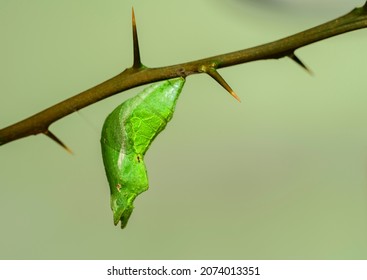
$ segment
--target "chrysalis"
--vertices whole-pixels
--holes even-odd
[[[113,212],[114,225],[121,221],[121,228],[125,227],[134,208],[133,203],[137,196],[148,189],[148,181],[146,168],[144,162],[144,156],[151,143],[158,134],[165,128],[167,123],[171,120],[177,100],[185,82],[185,78],[177,78],[168,80],[150,86],[136,96],[127,100],[116,108],[106,119],[103,126],[101,139],[102,155],[106,173],[110,188],[111,198],[111,208]]]

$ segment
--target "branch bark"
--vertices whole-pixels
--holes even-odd
[[[175,65],[157,68],[147,68],[135,61],[132,67],[126,69],[115,77],[48,108],[30,117],[0,130],[0,145],[25,137],[42,133],[47,135],[51,135],[57,139],[49,130],[50,125],[60,119],[74,112],[113,95],[135,87],[157,81],[176,77],[180,76],[185,77],[189,75],[201,73],[207,73],[218,81],[218,76],[213,74],[217,69],[231,66],[253,61],[267,59],[277,59],[283,57],[288,56],[294,59],[294,53],[297,49],[322,40],[338,35],[367,27],[367,1],[363,7],[353,9],[352,11],[345,15],[328,22],[307,30],[279,40],[258,46],[242,50],[198,60]],[[228,90],[229,85],[221,83]]]

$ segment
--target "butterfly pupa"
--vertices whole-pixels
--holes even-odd
[[[110,192],[111,196],[110,200],[114,223],[116,226],[121,221],[121,228],[125,227],[134,208],[133,203],[137,196],[149,188],[147,173],[144,161],[144,156],[150,145],[155,138],[166,126],[173,116],[177,100],[185,83],[185,79],[180,77],[164,81],[151,85],[134,97],[127,100],[112,111],[105,120],[102,130],[101,142],[103,162],[110,188]]]

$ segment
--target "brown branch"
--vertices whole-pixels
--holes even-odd
[[[299,33],[270,43],[238,51],[180,64],[157,68],[146,68],[141,64],[139,51],[137,43],[136,25],[133,22],[134,46],[134,62],[133,67],[127,69],[116,76],[94,87],[61,102],[17,123],[0,130],[0,145],[31,135],[42,133],[48,134],[50,125],[60,119],[76,111],[122,91],[148,83],[180,76],[185,77],[192,74],[207,73],[213,76],[214,71],[219,68],[227,67],[257,60],[268,59],[276,59],[287,56],[292,57],[297,49],[321,40],[355,30],[361,29],[367,27],[367,1],[364,6],[353,10],[349,13],[336,19]]]

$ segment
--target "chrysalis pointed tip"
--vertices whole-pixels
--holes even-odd
[[[114,225],[116,226],[120,223],[121,230],[125,228],[132,213],[133,208],[132,204],[131,206],[127,207],[120,206],[115,209],[113,209],[114,216],[113,217],[114,221]]]

